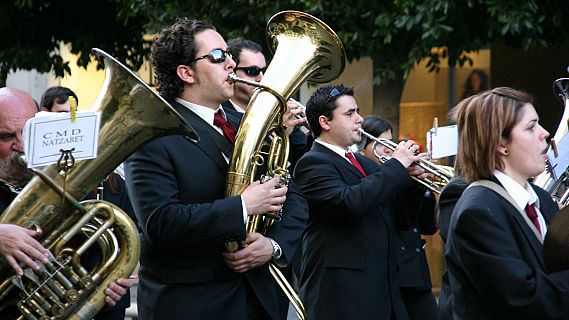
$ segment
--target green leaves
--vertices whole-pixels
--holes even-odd
[[[69,71],[69,62],[56,58],[59,42],[72,43],[73,52],[79,54],[79,65],[86,65],[91,47],[101,47],[136,69],[148,55],[149,44],[142,41],[142,35],[156,33],[180,16],[207,20],[216,26],[225,39],[241,36],[254,40],[265,47],[265,53],[269,52],[265,39],[265,30],[268,19],[277,12],[290,9],[304,11],[317,17],[329,25],[343,41],[349,60],[366,55],[374,57],[376,81],[405,77],[417,62],[427,58],[430,70],[437,71],[445,54],[450,65],[473,63],[467,55],[495,40],[502,40],[509,46],[529,49],[552,45],[569,45],[569,6],[563,6],[554,1],[536,0],[517,1],[507,0],[430,0],[426,1],[406,0],[286,0],[211,0],[205,1],[189,0],[82,0],[80,14],[76,0],[17,0],[0,2],[0,64],[5,68],[35,68],[42,70],[53,68],[58,75]],[[443,50],[430,50],[435,47]]]
[[[144,57],[148,56],[149,46],[143,41],[142,37],[147,20],[139,15],[134,13],[124,17],[120,13],[122,7],[118,7],[118,0],[82,0],[80,6],[76,1],[66,0],[53,1],[35,0],[19,0],[14,2],[4,1],[0,4],[0,35],[0,64],[3,70],[30,69],[36,69],[41,72],[48,72],[52,69],[59,77],[70,73],[70,63],[75,63],[85,68],[90,61],[91,48],[96,47],[101,48],[136,70],[142,65]],[[60,43],[71,45],[71,52],[78,55],[78,61],[64,61],[59,52]]]

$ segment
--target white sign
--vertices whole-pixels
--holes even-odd
[[[87,111],[76,113],[76,121],[72,122],[70,113],[49,113],[41,112],[27,121],[23,131],[23,136],[24,150],[29,168],[43,166],[57,162],[62,155],[62,150],[72,150],[72,156],[77,160],[89,159],[97,157],[97,153],[100,119],[100,112],[94,112]]]
[[[433,159],[437,159],[449,156],[456,155],[458,146],[458,131],[456,125],[434,128],[430,129],[427,133],[427,147],[429,158]]]
[[[556,142],[558,155],[556,158],[554,150],[550,147],[547,153],[548,160],[550,165],[551,171],[553,175],[556,180],[562,175],[569,165],[569,139],[566,133],[557,144]]]

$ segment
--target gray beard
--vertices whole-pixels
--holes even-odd
[[[7,183],[15,187],[20,188],[24,187],[27,183],[34,176],[33,172],[20,164],[17,159],[19,153],[14,152],[8,157],[0,160],[0,180],[3,180]]]

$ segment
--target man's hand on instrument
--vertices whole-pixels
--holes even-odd
[[[288,136],[290,135],[295,127],[295,126],[300,125],[306,123],[306,119],[301,116],[303,112],[302,108],[295,103],[289,100],[287,103],[287,111],[283,115],[283,124],[286,128]]]
[[[285,186],[275,188],[279,182],[279,178],[276,177],[262,184],[258,180],[249,185],[241,195],[247,209],[248,215],[254,215],[263,214],[269,212],[277,212],[281,209],[283,204],[286,199],[286,194],[289,189]]]
[[[408,167],[407,170],[410,176],[415,176],[420,179],[428,179],[432,180],[434,178],[434,174],[428,172],[424,169],[417,163],[414,163]],[[419,159],[425,159],[427,158],[427,154],[425,153],[418,154]]]
[[[421,159],[416,154],[419,150],[419,146],[415,144],[414,140],[408,140],[406,141],[401,141],[396,148],[392,154],[392,158],[396,158],[406,169],[413,163]]]
[[[247,247],[233,253],[223,253],[224,260],[231,269],[239,273],[245,272],[262,265],[271,260],[273,251],[273,247],[271,242],[269,239],[258,233],[249,233],[246,240]]]
[[[48,252],[34,237],[38,235],[39,232],[21,227],[16,225],[8,224],[0,224],[0,252],[14,269],[19,276],[23,275],[23,271],[19,263],[21,262],[26,264],[30,267],[37,270],[39,269],[39,265],[32,260],[32,258],[36,259],[44,263],[48,262],[47,256]]]
[[[115,306],[118,301],[124,296],[132,285],[132,281],[130,279],[120,278],[112,282],[111,282],[105,290],[105,301],[107,305],[111,306]]]

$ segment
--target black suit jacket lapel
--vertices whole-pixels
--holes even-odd
[[[344,168],[355,175],[359,178],[362,178],[363,176],[355,166],[354,166],[345,159],[338,154],[326,147],[317,142],[315,142],[312,146],[312,150],[319,152],[325,153],[327,154]]]
[[[233,145],[230,141],[218,132],[209,124],[192,111],[177,102],[172,102],[172,106],[198,131],[199,129],[201,141],[195,144],[206,153],[222,170],[227,171],[228,167],[228,163],[224,158],[221,153],[225,153],[228,158],[231,158]]]
[[[356,153],[354,153],[355,156],[358,161],[364,170],[364,172],[368,175],[372,174],[378,170],[378,165],[372,160],[366,157]]]
[[[518,208],[508,200],[498,193],[497,194],[509,203],[505,204],[511,208],[509,212],[511,212],[513,218],[520,227],[531,247],[537,260],[544,269],[545,265],[543,258],[543,245],[536,237],[528,223],[522,215],[526,213],[519,210],[525,210],[522,208]],[[494,182],[507,193],[503,186],[494,175],[490,181]]]

